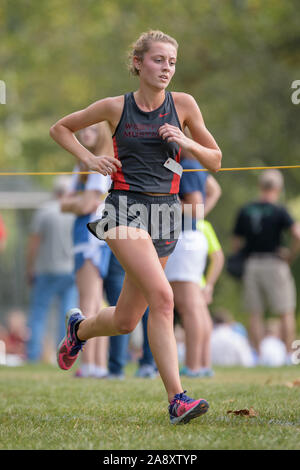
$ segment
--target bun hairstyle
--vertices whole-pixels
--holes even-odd
[[[131,74],[135,76],[139,75],[139,71],[134,65],[133,58],[137,57],[141,60],[143,60],[144,55],[150,48],[150,44],[153,42],[163,42],[172,44],[178,50],[178,44],[176,40],[170,36],[158,30],[149,30],[149,31],[142,33],[135,43],[133,43],[128,54],[128,68]]]

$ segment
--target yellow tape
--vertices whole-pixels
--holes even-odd
[[[289,169],[300,168],[300,165],[291,165],[287,166],[271,166],[251,167],[247,167],[227,168],[222,168],[217,172],[224,171],[235,171],[254,170],[274,169]],[[206,169],[184,169],[183,171],[185,172],[200,171],[210,171]]]
[[[0,172],[0,176],[32,176],[41,175],[45,176],[62,175],[72,175],[77,174],[81,175],[86,174],[94,174],[98,172],[89,171],[75,172],[67,171],[65,172]],[[300,168],[300,165],[290,165],[288,166],[272,166],[250,167],[224,168],[221,168],[217,173],[224,171],[238,171],[253,170],[276,169],[293,169]],[[183,172],[206,171],[210,171],[204,168],[202,169],[184,169]]]
[[[46,176],[53,175],[64,175],[83,174],[87,174],[98,173],[96,172],[74,172],[68,171],[70,172],[0,172],[0,176],[24,176],[43,175],[48,175]]]

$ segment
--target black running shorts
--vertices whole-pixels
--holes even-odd
[[[93,222],[87,224],[89,231],[99,239],[105,240],[106,234],[109,230],[118,226],[128,226],[142,229],[148,233],[152,239],[155,248],[160,258],[169,256],[174,250],[181,231],[182,223],[182,215],[181,204],[178,196],[174,194],[159,196],[152,196],[137,192],[117,190],[112,190],[105,200],[105,206],[103,210],[101,218]]]

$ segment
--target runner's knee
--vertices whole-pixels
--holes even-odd
[[[152,298],[150,300],[149,305],[150,311],[154,314],[157,312],[160,316],[171,317],[173,318],[174,304],[174,300],[172,288],[167,286],[157,290],[153,294]]]
[[[137,324],[136,320],[130,319],[127,319],[123,320],[119,320],[116,322],[116,326],[118,331],[121,335],[130,333],[134,330],[137,325]]]

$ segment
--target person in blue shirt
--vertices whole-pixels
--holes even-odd
[[[206,172],[200,171],[188,171],[183,173],[180,184],[179,194],[183,209],[183,219],[181,236],[174,251],[169,258],[165,268],[165,272],[173,290],[175,307],[182,320],[186,340],[185,344],[186,348],[185,367],[181,370],[181,374],[191,377],[200,377],[214,375],[211,369],[210,346],[210,339],[212,328],[212,324],[205,296],[201,289],[200,284],[205,269],[208,250],[208,240],[203,231],[197,229],[197,222],[202,219],[213,208],[222,193],[220,187],[214,178]],[[186,151],[181,161],[182,169],[191,170],[198,170],[204,167]],[[207,198],[206,189],[209,185],[209,197]]]

